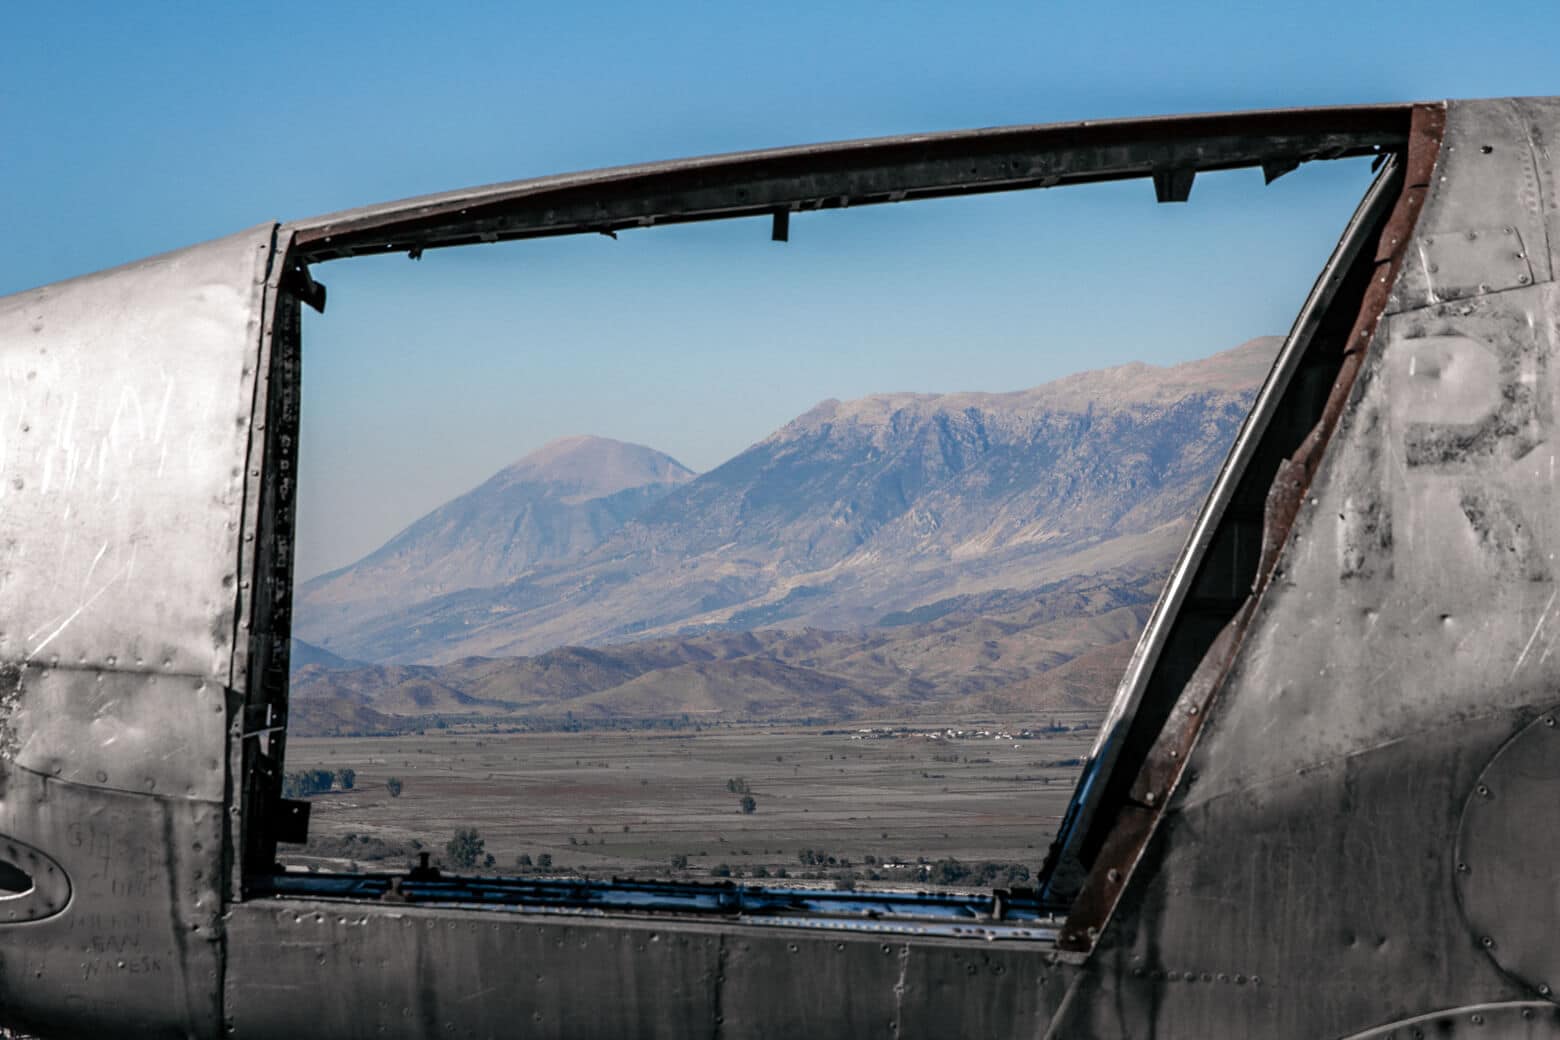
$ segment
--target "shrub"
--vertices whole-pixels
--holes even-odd
[[[485,843],[475,828],[463,828],[456,831],[452,839],[444,845],[446,853],[452,866],[458,869],[469,869],[475,866],[484,853]]]
[[[338,786],[343,790],[353,790],[355,783],[355,770],[349,767],[345,767],[337,771],[335,775],[335,779]]]
[[[745,814],[753,814],[756,810],[756,802],[752,795],[744,795],[741,800],[740,805],[741,812]]]
[[[386,789],[392,798],[397,798],[401,795],[403,788],[403,783],[400,778],[392,776],[386,780]]]

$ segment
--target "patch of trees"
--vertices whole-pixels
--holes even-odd
[[[986,861],[967,865],[951,857],[929,864],[925,872],[928,880],[933,884],[990,887],[998,884],[1009,885],[1021,884],[1030,880],[1031,874],[1029,868],[1021,864]]]
[[[524,872],[533,869],[546,871],[553,869],[553,860],[550,853],[539,853],[534,862],[529,854],[522,853],[515,858],[515,866]]]
[[[336,776],[332,771],[325,769],[313,769],[289,772],[283,775],[283,796],[287,798],[302,798],[330,791],[334,785]]]
[[[333,772],[327,769],[314,769],[293,771],[285,773],[283,779],[283,796],[287,798],[302,798],[331,791],[336,788],[344,791],[353,790],[355,786],[356,774],[354,769],[347,767]]]
[[[480,863],[484,866],[491,867],[495,864],[495,857],[490,853],[485,853],[485,842],[475,828],[462,828],[457,830],[452,838],[445,846],[446,855],[451,866],[457,869],[472,869]]]
[[[746,794],[741,798],[740,805],[740,809],[743,814],[753,814],[756,810],[756,802],[752,795]]]
[[[728,792],[742,794],[751,794],[751,787],[744,777],[737,777],[728,780],[726,784],[726,788]]]

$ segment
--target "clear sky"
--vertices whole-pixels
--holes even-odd
[[[256,225],[441,189],[627,162],[804,142],[1013,123],[1296,105],[1560,92],[1554,55],[1560,7],[1436,2],[891,4],[662,2],[654,4],[33,4],[8,7],[0,71],[0,295]],[[1314,164],[1264,189],[1255,171],[1199,178],[1188,206],[1156,206],[1145,182],[796,216],[789,245],[771,244],[764,222],[745,221],[429,253],[334,263],[316,272],[331,290],[328,314],[307,321],[299,577],[349,562],[422,513],[555,436],[586,431],[649,444],[706,470],[822,399],[893,390],[1018,389],[1073,371],[1136,359],[1171,364],[1284,330],[1368,178],[1363,163]]]

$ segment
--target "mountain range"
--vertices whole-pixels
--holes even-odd
[[[359,562],[301,585],[295,595],[295,633],[304,641],[295,690],[313,684],[325,728],[380,714],[604,712],[655,713],[708,708],[750,717],[825,714],[979,697],[1013,700],[1055,666],[1030,651],[1054,636],[1045,626],[1071,624],[1067,660],[1109,647],[1122,658],[1274,355],[1279,340],[1268,337],[1174,368],[1136,364],[1087,372],[1014,393],[892,394],[823,402],[715,469],[698,475],[654,449],[590,436],[555,441],[417,521]],[[933,652],[940,639],[947,647],[981,646],[997,663]],[[559,687],[545,676],[575,676]]]

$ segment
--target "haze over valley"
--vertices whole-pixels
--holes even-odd
[[[556,440],[418,520],[358,563],[302,584],[295,592],[294,725],[304,732],[385,732],[422,717],[832,719],[971,710],[1008,712],[1097,705],[1109,696],[1190,521],[1271,363],[1279,340],[1265,337],[1200,361],[1166,368],[1137,364],[1083,373],[1016,393],[892,394],[823,402],[713,470],[698,475],[654,448],[583,435]]]

